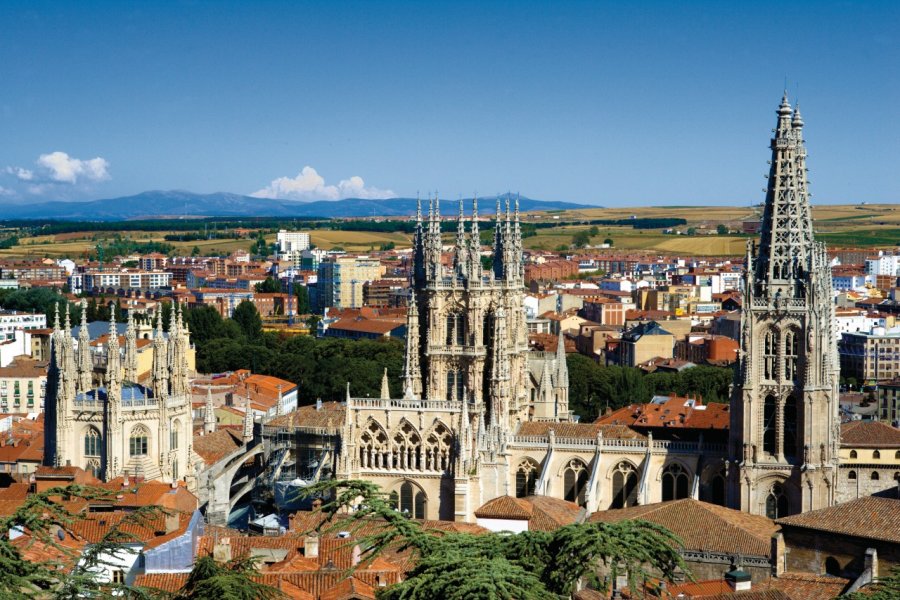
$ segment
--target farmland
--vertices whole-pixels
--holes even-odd
[[[571,246],[574,234],[591,229],[587,221],[652,218],[682,218],[687,224],[672,228],[682,234],[690,230],[695,235],[677,235],[658,229],[637,229],[623,225],[597,225],[597,235],[591,237],[590,245],[600,244],[607,238],[612,239],[616,248],[702,255],[738,255],[744,252],[747,236],[743,234],[717,235],[716,230],[720,224],[735,232],[741,231],[743,222],[759,218],[759,207],[677,207],[596,208],[523,214],[523,222],[537,224],[535,235],[524,238],[525,248],[555,250]],[[98,244],[107,244],[119,237],[139,243],[156,242],[171,245],[173,253],[184,255],[199,251],[201,255],[224,254],[250,247],[254,240],[247,237],[180,241],[180,231],[85,231],[60,233],[55,235],[20,236],[18,245],[0,251],[0,256],[63,257],[79,258],[96,253]],[[821,205],[813,208],[814,224],[818,237],[833,247],[893,247],[900,241],[900,211],[895,204],[865,205]],[[402,232],[350,231],[319,228],[310,230],[312,244],[325,249],[341,248],[351,252],[369,252],[391,243],[398,248],[410,247],[411,235]],[[270,228],[265,234],[267,242],[274,242],[275,235]],[[454,236],[444,234],[449,244]],[[9,229],[5,235],[18,233]]]

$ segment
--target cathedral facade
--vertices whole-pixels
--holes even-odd
[[[414,517],[473,521],[476,508],[498,496],[548,495],[576,502],[593,511],[690,497],[776,518],[833,504],[839,440],[836,345],[831,328],[833,309],[831,278],[824,247],[814,241],[807,189],[802,117],[783,100],[778,113],[760,243],[748,247],[742,320],[741,359],[730,408],[728,433],[667,434],[665,427],[651,431],[607,422],[579,423],[568,409],[568,376],[561,336],[555,353],[529,351],[524,310],[523,254],[518,208],[496,207],[490,268],[483,268],[477,204],[469,221],[460,207],[455,242],[449,254],[444,250],[438,201],[431,201],[426,219],[418,209],[413,251],[412,289],[402,398],[390,398],[388,381],[383,382],[381,398],[354,398],[349,388],[336,470],[337,477],[370,480],[389,492],[399,508]]]
[[[58,313],[51,341],[51,357],[46,408],[45,464],[49,466],[78,466],[107,481],[126,474],[169,482],[183,479],[192,482],[192,419],[188,361],[189,333],[177,308],[173,310],[168,332],[164,333],[160,314],[152,341],[153,362],[149,385],[138,384],[136,328],[130,311],[122,348],[114,321],[105,342],[105,352],[91,353],[84,307],[82,305],[82,321],[77,341],[71,334],[68,309],[61,329]]]

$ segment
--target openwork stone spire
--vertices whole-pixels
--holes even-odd
[[[249,444],[253,439],[253,430],[254,422],[253,413],[251,405],[250,392],[248,387],[245,402],[245,414],[243,424],[242,440],[244,444]]]
[[[125,381],[132,382],[137,382],[137,339],[135,326],[133,316],[133,311],[129,308],[127,319],[127,327],[125,337]]]
[[[215,409],[211,390],[211,386],[208,386],[206,400],[204,418],[204,433],[208,434],[216,431],[216,424]]]
[[[91,389],[93,368],[90,349],[90,337],[88,329],[86,304],[83,298],[80,303],[81,315],[81,319],[78,337],[78,391],[85,392]]]
[[[163,322],[162,311],[158,310],[157,321],[153,341],[153,353],[152,382],[153,394],[155,398],[164,398],[168,397],[169,391],[168,346],[163,331]]]

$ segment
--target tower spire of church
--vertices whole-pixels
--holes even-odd
[[[90,337],[88,329],[86,304],[83,298],[80,303],[81,315],[78,337],[78,391],[85,392],[91,389],[92,385],[92,379],[93,367],[90,350]]]
[[[464,211],[464,203],[461,197],[459,201],[455,255],[455,276],[465,279],[467,277],[469,264],[468,264],[465,226]]]
[[[469,249],[469,257],[470,261],[469,272],[469,278],[480,284],[483,270],[481,263],[481,247],[480,234],[478,222],[478,212],[477,195],[473,195],[473,203]]]
[[[385,399],[390,399],[390,389],[389,385],[388,372],[386,366],[383,372],[383,376],[381,382],[381,394],[380,398]]]
[[[410,290],[407,318],[407,341],[404,370],[404,399],[412,399],[420,397],[422,392],[422,382],[420,358],[421,346],[419,322],[418,302],[416,296],[416,288]]]
[[[111,315],[107,346],[107,365],[106,374],[107,394],[111,402],[115,391],[121,390],[121,380],[122,376],[121,369],[120,346],[119,345],[115,317]]]
[[[153,341],[152,374],[152,382],[153,396],[158,399],[167,397],[169,392],[168,350],[166,341],[163,330],[163,319],[161,307],[157,313],[156,329],[154,335]]]
[[[125,380],[131,382],[137,382],[137,342],[136,333],[133,315],[133,310],[129,309],[127,315],[127,327],[125,337]]]
[[[216,419],[214,409],[213,399],[211,391],[211,386],[207,386],[207,391],[205,408],[204,419],[204,433],[208,434],[216,431]]]
[[[250,396],[250,391],[248,386],[245,401],[245,414],[243,424],[242,440],[245,445],[250,443],[253,438],[253,426],[254,422]]]

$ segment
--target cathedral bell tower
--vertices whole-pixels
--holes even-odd
[[[804,124],[798,107],[792,110],[786,95],[777,110],[778,120],[771,146],[772,156],[759,244],[748,242],[742,315],[740,364],[732,397],[730,453],[733,460],[731,504],[734,508],[775,518],[829,506],[833,503],[839,435],[838,400],[838,368],[836,342],[832,332],[833,306],[831,273],[824,245],[814,240],[806,174],[806,152],[802,135]]]

